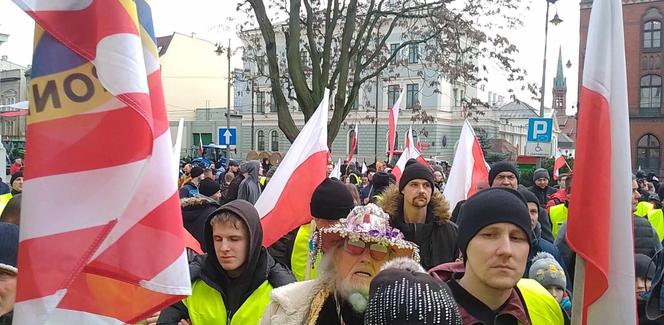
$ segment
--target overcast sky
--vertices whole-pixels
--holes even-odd
[[[179,1],[152,1],[154,23],[157,36],[168,35],[175,31],[186,34],[195,33],[199,37],[215,42],[220,41],[227,42],[228,36],[235,33],[222,30],[217,25],[227,25],[227,19],[240,14],[235,11],[237,0],[199,0],[195,2],[187,2],[188,6]],[[564,68],[568,89],[567,98],[568,114],[576,110],[577,94],[579,31],[579,0],[561,0],[551,6],[549,20],[557,12],[564,22],[557,26],[549,25],[549,35],[547,56],[546,107],[551,105],[551,91],[552,81],[555,74],[559,46],[562,46],[563,65],[569,60],[572,64],[571,68]],[[528,71],[527,81],[541,84],[544,38],[544,23],[547,0],[521,0],[530,6],[530,10],[522,12],[524,23],[523,27],[510,33],[508,37],[518,46],[520,53],[517,58],[517,63]],[[0,55],[8,55],[9,61],[27,66],[31,61],[34,24],[31,18],[24,13],[9,0],[0,0],[0,33],[9,34],[9,42],[0,45]],[[488,90],[507,95],[505,81],[499,76],[489,80]],[[529,93],[518,93],[519,98],[538,108],[538,101],[532,99]],[[239,56],[234,59],[234,66],[241,67]],[[239,44],[239,40],[233,39],[234,44]]]

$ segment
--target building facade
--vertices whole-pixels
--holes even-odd
[[[16,146],[23,148],[22,144],[25,140],[26,121],[25,110],[18,110],[14,105],[20,102],[24,102],[28,100],[28,86],[29,68],[10,62],[7,56],[0,57],[0,134],[3,142],[9,153]]]
[[[641,169],[647,172],[653,172],[659,176],[664,176],[664,160],[662,156],[664,137],[664,111],[662,103],[662,87],[664,48],[662,44],[662,24],[664,20],[664,1],[658,0],[623,0],[623,9],[625,49],[627,74],[631,153],[633,170]],[[581,78],[583,65],[590,13],[592,6],[592,0],[582,0],[581,4],[580,23],[580,64],[579,75]]]

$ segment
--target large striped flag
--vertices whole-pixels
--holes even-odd
[[[584,324],[637,324],[636,301],[634,291],[634,260],[631,201],[631,173],[629,132],[627,85],[622,7],[622,0],[593,1],[588,31],[579,109],[577,147],[573,182],[574,194],[571,199],[567,235],[568,244],[578,254],[574,298],[582,302],[573,307],[573,318]],[[609,191],[597,192],[598,187]]]
[[[159,63],[149,6],[144,0],[14,1],[37,22],[35,39],[27,136],[25,198],[22,214],[18,263],[19,271],[14,320],[15,324],[113,324],[132,323],[181,299],[192,292],[183,240],[183,229],[177,192],[170,133],[163,98]]]
[[[358,124],[355,124],[355,126],[353,132],[353,137],[351,140],[350,148],[349,153],[347,160],[348,164],[350,164],[357,148],[358,138]]]
[[[402,101],[403,92],[401,92],[399,96],[393,105],[389,110],[388,123],[388,153],[389,151],[388,163],[391,163],[393,155],[396,138],[396,130],[398,119],[400,107],[401,99]]]
[[[453,210],[458,202],[469,198],[475,193],[478,183],[488,179],[488,170],[487,165],[484,159],[483,152],[479,142],[469,121],[465,119],[455,153],[454,159],[447,183],[443,194],[450,204],[450,208]]]
[[[554,180],[558,180],[560,173],[559,174],[560,169],[566,165],[566,161],[563,155],[561,154],[560,150],[556,150],[556,152],[554,157],[553,174],[553,178]]]
[[[261,223],[264,230],[264,237],[263,244],[267,247],[294,229],[311,220],[310,207],[310,201],[316,187],[325,179],[329,152],[327,144],[327,129],[329,90],[326,89],[320,104],[316,111],[303,128],[291,146],[268,184],[255,205],[261,217]]]

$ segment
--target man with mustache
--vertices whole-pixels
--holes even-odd
[[[432,276],[447,282],[459,307],[465,325],[482,324],[486,325],[503,324],[561,325],[570,323],[568,318],[558,303],[544,287],[533,279],[520,279],[524,273],[531,246],[533,236],[527,203],[522,195],[513,189],[500,187],[487,189],[477,193],[466,201],[461,211],[459,226],[458,244],[463,256],[463,261],[440,265],[429,271]]]
[[[449,204],[440,191],[434,191],[434,177],[431,169],[412,159],[407,162],[398,184],[390,185],[385,191],[379,204],[390,217],[390,224],[404,233],[405,239],[415,243],[420,247],[421,265],[427,270],[436,265],[453,261],[458,257],[458,249],[456,245],[457,235],[457,227],[450,219]]]
[[[400,256],[418,259],[417,248],[414,244],[403,239],[403,234],[389,225],[388,216],[374,204],[354,208],[347,218],[342,218],[340,222],[330,227],[320,229],[314,249],[322,249],[323,255],[316,279],[291,284],[275,290],[271,293],[271,300],[261,320],[260,325],[276,324],[357,325],[364,325],[364,314],[368,301],[369,290],[371,281],[386,261]]]

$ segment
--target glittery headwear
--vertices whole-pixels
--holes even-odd
[[[374,204],[367,204],[369,205],[355,207],[346,218],[340,219],[338,223],[330,227],[320,229],[321,249],[325,252],[343,239],[361,240],[368,243],[376,243],[385,245],[391,247],[393,256],[399,256],[410,257],[419,261],[419,251],[417,245],[409,241],[405,240],[403,234],[399,229],[391,227],[389,223],[389,216],[380,208]]]

